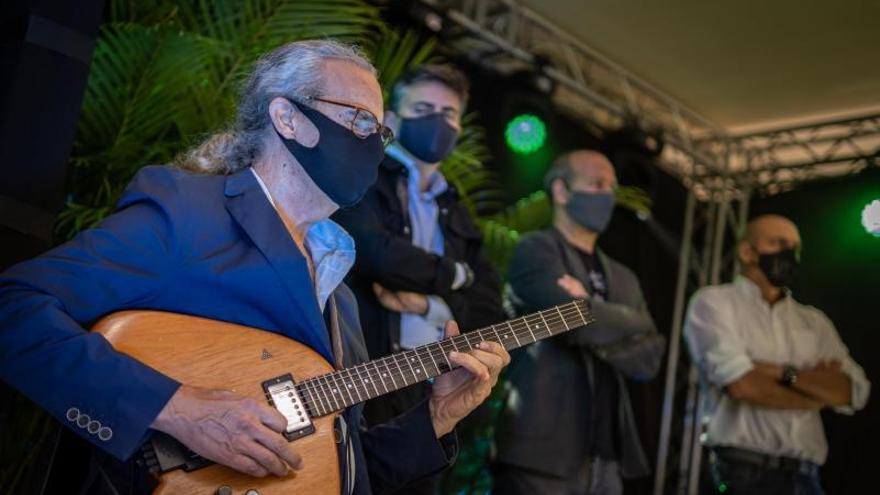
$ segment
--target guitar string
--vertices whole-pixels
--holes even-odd
[[[323,415],[355,404],[382,394],[375,382],[377,377],[386,393],[428,379],[427,373],[423,379],[416,375],[415,370],[428,369],[424,364],[425,353],[431,357],[440,375],[449,369],[447,364],[445,371],[435,364],[440,359],[433,359],[437,351],[444,352],[458,348],[452,340],[459,337],[469,347],[473,347],[468,338],[482,334],[482,340],[493,340],[489,334],[498,332],[497,324],[492,326],[439,342],[426,345],[412,350],[365,363],[353,367],[312,378],[297,385],[298,390],[305,401],[324,410],[316,412]],[[567,328],[566,320],[577,312],[583,323],[572,322],[576,328],[592,322],[586,319],[578,307],[567,307],[563,305],[515,320],[518,327],[514,332],[503,331],[508,342],[513,334],[517,344],[511,348],[520,346],[519,335],[527,339],[530,334],[536,342],[533,329],[522,326],[538,322],[539,317],[547,328],[536,326],[543,339],[553,335],[555,330],[563,330],[558,326],[560,322]],[[381,371],[378,367],[380,362],[385,365],[386,371],[390,372],[393,385],[391,391],[388,387],[387,381],[380,377]],[[396,358],[405,355],[411,359],[406,363],[410,370],[409,374]],[[419,360],[420,367],[412,368],[416,356]],[[404,385],[397,387],[395,377],[400,378]],[[358,383],[352,376],[355,372],[363,383]],[[372,382],[363,379],[362,369]],[[544,313],[555,313],[549,319],[544,317]],[[388,364],[389,357],[394,365],[394,372]],[[443,344],[451,345],[454,349],[444,349]],[[340,390],[349,394],[348,401]],[[348,377],[342,376],[343,371],[348,373]],[[370,390],[371,382],[375,394]],[[562,312],[570,313],[563,317]],[[499,333],[499,340],[504,340]],[[557,329],[550,328],[555,324]],[[374,369],[368,368],[371,363]],[[410,376],[415,379],[411,383]],[[513,330],[513,325],[508,326]],[[358,397],[355,401],[354,394]]]
[[[425,345],[412,350],[378,359],[349,368],[311,378],[295,385],[303,400],[329,412],[317,411],[323,415],[383,394],[374,381],[378,379],[386,393],[427,379],[428,375],[416,376],[415,369],[427,371],[424,361],[425,355],[431,358],[440,374],[449,370],[445,353],[459,348],[453,340],[466,344],[466,349],[475,347],[469,341],[470,337],[482,337],[479,341],[494,340],[492,333],[496,333],[499,341],[507,338],[509,344],[511,334],[517,343],[510,348],[520,347],[519,336],[527,340],[529,336],[533,337],[530,343],[541,339],[534,338],[534,331],[529,327],[540,320],[547,327],[535,326],[542,338],[549,337],[562,328],[559,324],[569,328],[566,319],[580,317],[582,324],[572,320],[572,326],[577,327],[583,326],[591,322],[592,318],[588,320],[574,302],[525,316],[519,319],[494,325],[438,342]],[[379,367],[380,361],[391,375],[393,385],[390,391]],[[405,355],[411,359],[406,364],[410,369],[409,373],[397,358]],[[497,327],[506,323],[511,331],[502,330],[503,338]],[[360,371],[363,370],[372,382],[364,380]],[[397,387],[395,378],[400,378],[404,385]],[[359,383],[352,377],[355,372],[363,383]],[[417,369],[412,367],[416,357],[419,361]],[[442,353],[442,359],[435,359],[438,350]],[[350,399],[346,399],[340,390],[348,393]],[[389,359],[394,365],[394,371],[389,364]],[[370,382],[376,394],[370,391]],[[342,376],[343,371],[348,373],[348,377]],[[548,313],[552,314],[548,318],[543,316]],[[445,370],[439,367],[446,363]],[[453,347],[447,350],[444,345]],[[367,365],[373,365],[373,371]],[[435,365],[439,360],[442,365]],[[353,400],[356,393],[358,400]]]
[[[308,411],[313,415],[324,415],[383,394],[376,382],[377,379],[385,393],[425,380],[432,374],[425,362],[426,357],[430,358],[439,375],[450,370],[446,356],[451,351],[464,347],[466,351],[476,347],[469,340],[476,336],[481,341],[507,340],[507,344],[514,344],[509,349],[522,346],[521,339],[530,343],[553,335],[564,328],[580,327],[592,322],[592,316],[585,316],[580,307],[582,303],[575,301],[526,316],[497,324],[441,341],[421,346],[414,349],[308,379],[295,385],[308,410],[320,408],[324,411]],[[397,358],[409,357],[404,366]],[[417,375],[413,370],[425,371],[425,375]],[[405,385],[397,386],[395,378],[399,379]],[[387,386],[389,377],[392,381],[392,387]],[[385,367],[385,373],[379,369],[380,364]],[[339,392],[347,392],[349,399]],[[536,339],[536,332],[542,335]],[[352,375],[358,374],[357,381]],[[344,371],[349,377],[342,376]]]

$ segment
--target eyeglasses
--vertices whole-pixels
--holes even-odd
[[[348,123],[350,127],[351,132],[360,138],[364,139],[375,133],[379,134],[383,147],[387,147],[394,139],[394,135],[392,130],[379,122],[377,118],[373,113],[366,109],[352,104],[324,98],[312,96],[298,98],[304,100],[318,101],[348,108],[355,110],[355,114]]]

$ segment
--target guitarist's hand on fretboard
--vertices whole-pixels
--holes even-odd
[[[502,368],[510,363],[510,356],[503,346],[496,342],[485,341],[478,344],[478,348],[468,352],[451,352],[448,357],[451,363],[459,367],[436,378],[433,388],[430,403],[431,419],[438,438],[450,432],[457,423],[482,403],[489,395],[497,381]],[[459,335],[458,325],[453,321],[449,321],[446,326],[446,338]]]
[[[277,409],[253,399],[244,397],[230,391],[181,385],[150,427],[170,435],[201,456],[253,476],[262,477],[269,475],[284,476],[289,473],[289,468],[302,469],[302,458],[281,434],[287,428],[287,420]]]

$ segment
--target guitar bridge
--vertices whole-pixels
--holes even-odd
[[[288,374],[262,382],[262,386],[269,399],[269,403],[279,411],[287,420],[287,427],[284,435],[288,441],[292,441],[315,432],[315,427],[296,388],[292,375]]]

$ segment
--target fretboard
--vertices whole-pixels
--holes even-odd
[[[594,321],[585,301],[576,300],[559,306],[395,354],[300,382],[296,386],[299,393],[312,417],[324,416],[362,402],[438,376],[457,367],[448,360],[448,354],[453,351],[464,352],[474,349],[482,341],[493,341],[501,343],[508,351],[573,329],[588,325]]]

